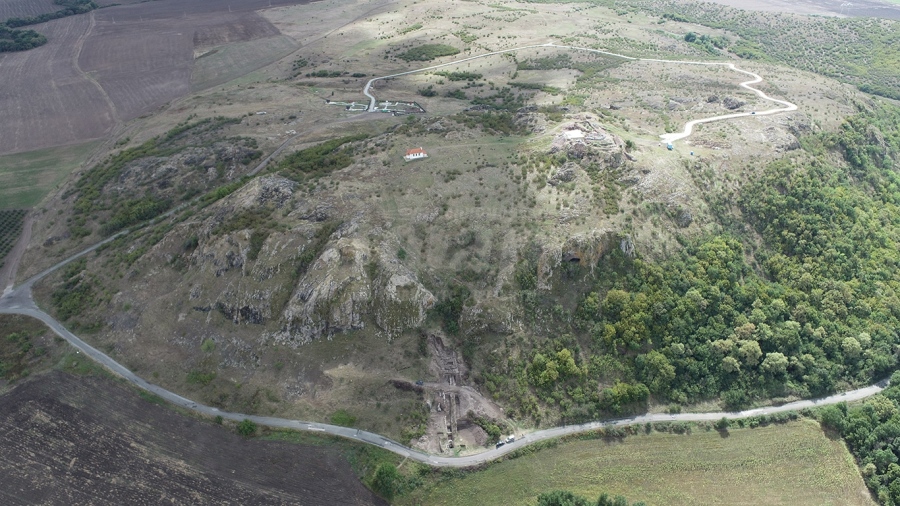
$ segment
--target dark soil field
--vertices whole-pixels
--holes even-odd
[[[63,8],[59,5],[55,4],[53,0],[0,0],[0,22],[11,17],[28,17],[57,11]],[[95,0],[95,4],[104,7],[114,4],[116,5],[137,3],[143,0]]]
[[[74,16],[35,26],[35,29],[46,35],[52,42],[38,48],[22,52],[0,54],[0,111],[3,111],[4,120],[0,126],[0,154],[28,151],[46,147],[73,143],[102,136],[115,124],[113,112],[103,90],[88,78],[73,64],[81,49],[81,42],[88,34],[90,27],[90,16]]]
[[[183,20],[173,23],[163,20],[156,20],[140,22],[105,21],[99,16],[78,58],[78,64],[84,72],[89,73],[107,93],[118,119],[129,120],[153,109],[189,92],[193,56],[192,31],[183,25]]]
[[[245,439],[224,428],[183,416],[142,398],[109,379],[53,371],[20,385],[0,398],[0,502],[7,505],[42,504],[225,504],[386,505],[361,484],[346,460],[334,448]]]
[[[4,20],[11,17],[23,17],[34,16],[55,11],[61,8],[54,4],[52,0],[0,0],[0,21]]]
[[[268,0],[233,2],[210,0],[188,2],[162,0],[114,6],[30,27],[48,37],[49,43],[37,49],[0,55],[0,108],[6,115],[0,129],[0,154],[23,152],[99,138],[106,134],[118,122],[136,118],[190,92],[195,57],[207,49],[225,44],[280,37],[278,29],[253,11],[271,6]],[[0,4],[0,12],[7,11],[13,15],[45,12],[50,0],[7,0]],[[282,56],[292,47],[283,43],[260,47],[273,54],[260,54],[255,65],[247,65],[245,71],[251,71]],[[295,0],[273,0],[272,6],[309,3]],[[204,79],[210,85],[220,83],[223,79]],[[229,73],[221,73],[226,78],[237,77]]]

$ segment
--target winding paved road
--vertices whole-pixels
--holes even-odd
[[[733,419],[750,417],[863,399],[882,391],[887,385],[887,379],[867,387],[819,399],[799,401],[778,406],[760,408],[738,412],[728,412],[669,414],[650,414],[618,419],[563,426],[533,432],[512,443],[477,454],[460,457],[450,457],[427,454],[407,447],[381,435],[356,429],[321,423],[244,414],[225,411],[193,401],[149,382],[138,376],[105,354],[80,339],[51,316],[39,309],[32,298],[32,287],[34,283],[66,264],[96,249],[100,246],[128,232],[124,231],[81,252],[30,278],[0,298],[0,314],[18,314],[30,316],[40,320],[58,335],[65,339],[81,353],[140,388],[154,394],[179,407],[209,416],[221,416],[225,419],[236,421],[247,419],[261,425],[277,428],[322,432],[378,446],[415,461],[440,467],[467,467],[487,462],[532,443],[565,435],[591,431],[599,428],[621,426],[651,422],[692,421],[712,421],[727,417]]]
[[[731,70],[751,76],[753,79],[739,83],[740,86],[753,92],[762,99],[776,103],[783,107],[759,111],[728,114],[689,121],[682,132],[664,134],[659,137],[665,142],[672,143],[692,135],[694,125],[755,115],[759,116],[776,114],[798,110],[796,105],[790,102],[771,98],[762,91],[751,86],[764,80],[758,74],[737,68],[733,63],[723,62],[708,62],[639,58],[595,49],[564,45],[558,45],[551,42],[544,44],[524,46],[486,53],[450,62],[404,72],[369,79],[362,93],[370,99],[369,112],[377,112],[377,100],[370,91],[372,86],[376,81],[429,71],[462,63],[485,57],[527,49],[542,48],[556,48],[570,50],[590,52],[631,61],[640,61],[691,65],[714,66],[725,66]]]

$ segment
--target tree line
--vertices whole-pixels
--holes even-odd
[[[851,407],[844,404],[829,406],[819,411],[819,418],[824,426],[837,432],[844,438],[859,464],[864,480],[879,502],[886,506],[894,506],[900,504],[900,437],[900,373],[896,372],[891,377],[891,386],[878,395],[871,397],[862,404]]]
[[[54,0],[54,4],[64,7],[59,10],[34,16],[9,18],[0,24],[0,53],[5,52],[22,51],[38,47],[47,43],[47,38],[33,30],[22,30],[16,28],[42,23],[53,20],[89,12],[100,7],[91,0]]]

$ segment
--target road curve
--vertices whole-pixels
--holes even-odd
[[[459,457],[450,457],[428,454],[405,446],[381,435],[361,430],[322,423],[261,416],[230,412],[196,402],[147,381],[73,334],[54,318],[38,308],[32,298],[32,284],[63,265],[96,249],[110,238],[63,261],[51,268],[27,280],[16,288],[0,297],[0,314],[21,314],[41,320],[55,333],[66,340],[81,353],[137,387],[156,395],[177,406],[203,415],[237,421],[248,419],[258,424],[269,427],[318,432],[338,436],[381,447],[397,454],[425,464],[440,467],[468,467],[488,462],[522,447],[541,441],[565,435],[594,431],[601,428],[623,426],[653,422],[689,422],[718,420],[724,417],[734,419],[751,417],[864,399],[880,392],[887,386],[888,380],[883,380],[871,386],[818,399],[799,401],[781,405],[736,412],[690,413],[676,414],[649,414],[618,419],[563,426],[533,432],[512,443],[477,454]]]
[[[739,83],[740,86],[753,92],[762,99],[776,103],[783,107],[755,112],[736,113],[693,120],[686,123],[683,132],[663,134],[659,136],[664,142],[672,143],[690,136],[695,125],[742,117],[770,115],[798,110],[796,105],[787,101],[772,98],[760,90],[750,85],[764,81],[762,77],[755,73],[737,68],[733,63],[725,62],[711,62],[637,58],[615,53],[594,49],[581,47],[555,44],[551,43],[524,46],[486,53],[450,62],[399,73],[373,78],[368,81],[363,90],[363,94],[369,98],[370,102],[368,112],[375,112],[377,108],[376,98],[370,91],[372,86],[376,81],[428,71],[494,55],[536,48],[554,48],[590,52],[623,59],[630,61],[640,61],[692,65],[715,66],[724,66],[734,71],[752,76],[751,80]]]

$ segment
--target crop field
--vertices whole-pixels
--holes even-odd
[[[54,4],[52,0],[0,0],[0,22],[11,17],[26,17],[53,12],[61,8]]]
[[[139,396],[107,378],[75,375],[60,371],[52,371],[15,388],[0,398],[0,490],[4,491],[4,504],[126,504],[179,502],[188,500],[193,504],[225,504],[386,505],[362,485],[347,459],[336,448],[246,439],[213,424],[183,416],[157,404],[153,396]],[[83,358],[71,353],[62,359],[61,366],[77,372]]]
[[[850,454],[842,442],[829,439],[814,421],[803,420],[782,425],[733,430],[724,434],[700,429],[688,435],[655,432],[612,441],[594,440],[567,442],[457,478],[449,478],[418,490],[396,503],[410,505],[485,505],[534,504],[539,493],[561,488],[592,499],[604,492],[653,505],[835,505],[874,505]]]
[[[131,119],[188,92],[193,56],[193,34],[180,23],[172,23],[168,20],[158,20],[141,22],[105,21],[98,18],[90,36],[86,40],[78,61],[82,70],[92,76],[107,93],[119,119]]]
[[[26,211],[22,210],[0,210],[0,269],[4,264],[4,258],[12,248],[20,233]]]
[[[90,21],[89,16],[72,16],[38,26],[39,30],[54,42],[29,51],[0,54],[0,65],[3,69],[2,91],[0,95],[0,110],[4,111],[4,120],[0,126],[0,154],[28,151],[98,138],[107,133],[114,123],[114,115],[103,91],[81,73],[72,63],[79,53],[81,40],[89,31]]]
[[[279,31],[252,10],[270,6],[268,0],[235,3],[231,13],[227,2],[208,1],[184,3],[164,0],[117,6],[38,25],[34,28],[51,40],[45,46],[27,51],[0,55],[4,93],[0,93],[0,109],[6,113],[6,119],[0,129],[0,154],[26,151],[98,138],[106,134],[116,122],[133,119],[190,92],[195,48],[208,48],[213,45],[276,36]],[[50,0],[34,0],[27,2],[0,3],[0,8],[16,13],[38,8]],[[253,70],[287,53],[289,44],[280,38],[278,44],[258,60]],[[217,83],[237,76],[236,72],[247,68],[245,63],[208,82]],[[272,5],[296,5],[298,1],[273,1]]]
[[[276,61],[281,58],[295,51],[299,46],[292,38],[282,35],[247,41],[230,43],[209,52],[196,60],[191,81],[192,89],[197,90],[206,89],[240,77]]]
[[[59,183],[71,172],[82,164],[97,145],[96,141],[85,143],[0,156],[0,203],[0,209],[34,207],[55,186]]]

